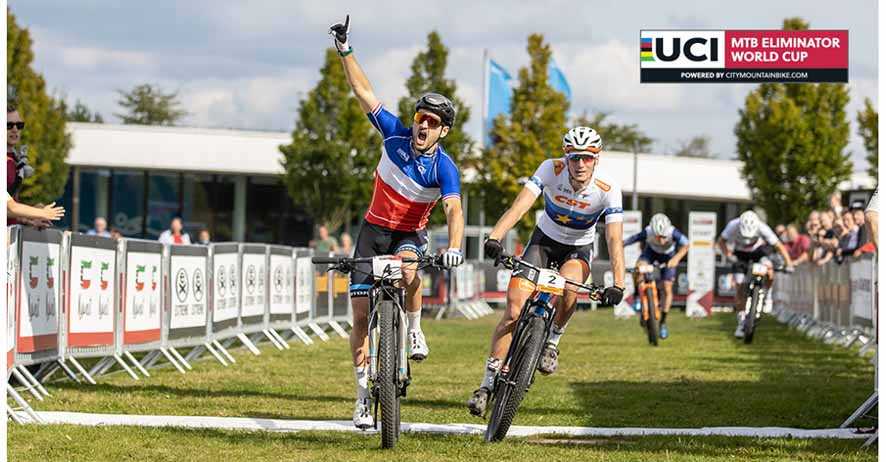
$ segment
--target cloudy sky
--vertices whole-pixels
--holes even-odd
[[[710,135],[714,151],[723,157],[734,157],[735,140],[732,131],[745,96],[754,84],[640,84],[637,48],[639,29],[696,28],[721,29],[779,28],[784,17],[801,16],[819,29],[850,29],[850,80],[852,135],[850,146],[857,170],[865,169],[863,147],[856,133],[855,114],[866,96],[877,102],[877,3],[872,0],[843,2],[836,9],[832,0],[714,2],[710,1],[573,1],[477,2],[469,0],[364,2],[273,0],[233,1],[208,0],[133,2],[90,0],[67,1],[12,0],[8,2],[20,25],[30,28],[35,42],[36,66],[54,91],[85,102],[109,121],[117,121],[116,89],[127,89],[144,82],[156,83],[168,90],[178,90],[189,114],[186,125],[287,131],[292,128],[299,99],[317,82],[324,48],[331,44],[328,25],[351,13],[352,44],[379,97],[391,107],[404,92],[412,57],[424,46],[427,33],[436,28],[451,51],[448,75],[457,81],[460,95],[475,109],[468,129],[479,138],[483,50],[514,73],[527,62],[526,37],[535,31],[544,34],[573,89],[573,112],[604,111],[620,122],[635,123],[655,140],[654,152],[670,152],[693,135]]]

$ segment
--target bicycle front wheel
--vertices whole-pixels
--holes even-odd
[[[497,388],[492,402],[493,408],[485,436],[487,442],[501,441],[507,434],[521,402],[531,383],[543,345],[545,338],[545,320],[539,317],[532,317],[528,322],[521,338],[513,340],[519,342],[520,347],[515,351],[515,358],[510,365],[510,369]]]
[[[648,341],[651,345],[656,346],[658,345],[658,332],[659,328],[658,323],[658,319],[656,315],[658,311],[658,307],[656,304],[658,298],[654,292],[654,288],[650,287],[646,289],[648,317],[646,324]]]
[[[756,316],[759,309],[758,304],[762,302],[763,298],[763,289],[755,287],[752,293],[750,306],[747,312],[744,324],[744,343],[748,344],[752,343],[756,325]]]
[[[378,384],[378,395],[381,413],[381,432],[383,448],[394,448],[399,435],[400,419],[400,399],[398,379],[399,333],[400,326],[397,306],[390,300],[381,301],[378,308],[379,313]]]

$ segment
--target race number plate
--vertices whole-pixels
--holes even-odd
[[[402,278],[402,261],[400,257],[396,256],[377,256],[372,259],[372,267],[373,276],[380,278],[384,277],[390,280],[398,280]]]
[[[537,279],[537,285],[536,289],[540,292],[550,293],[556,295],[562,295],[565,287],[565,279],[555,271],[546,269],[541,269]]]
[[[752,266],[752,274],[756,276],[766,276],[768,273],[768,268],[769,267],[764,264],[758,263],[754,263]]]
[[[655,270],[654,269],[653,265],[640,265],[639,270],[640,274],[646,274],[651,273]]]

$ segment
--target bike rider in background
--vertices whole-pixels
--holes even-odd
[[[761,263],[769,266],[767,287],[770,287],[773,279],[773,262],[769,257],[776,252],[780,255],[789,271],[793,267],[793,263],[787,251],[774,232],[767,224],[762,222],[756,213],[749,210],[729,222],[721,233],[717,243],[723,255],[737,267],[746,269],[750,265],[754,263]],[[736,338],[744,338],[743,324],[746,313],[745,309],[747,295],[745,292],[744,273],[735,272],[734,276],[736,285],[735,310],[737,314],[738,324],[734,334]]]
[[[637,263],[638,270],[641,264],[666,264],[661,273],[665,294],[659,332],[660,338],[666,339],[669,335],[666,323],[667,316],[673,300],[673,285],[677,274],[676,267],[688,252],[689,242],[686,236],[674,226],[666,215],[659,213],[651,217],[650,224],[640,232],[631,236],[624,242],[625,246],[640,242],[645,245]],[[633,275],[635,291],[639,284],[639,271],[634,271]],[[645,325],[641,315],[641,325]]]
[[[537,197],[543,195],[545,212],[540,218],[521,258],[539,268],[559,267],[559,273],[567,279],[584,282],[590,274],[596,223],[601,219],[605,220],[607,241],[615,284],[605,289],[601,302],[605,305],[616,305],[621,301],[624,289],[624,260],[622,240],[623,213],[621,188],[598,165],[602,145],[601,136],[589,127],[575,127],[566,133],[563,140],[564,157],[544,160],[491,232],[484,246],[485,256],[496,261],[503,252],[501,240],[531,208]],[[525,302],[534,292],[536,271],[519,265],[513,272],[508,288],[506,310],[493,333],[491,351],[484,368],[484,377],[468,402],[469,411],[478,417],[484,414],[489,393],[493,388],[494,380],[509,349],[513,332]],[[577,293],[567,288],[563,296],[558,299],[550,337],[542,353],[538,368],[543,374],[551,374],[558,368],[558,345],[576,306]]]
[[[425,228],[431,211],[441,198],[448,226],[449,245],[442,256],[443,267],[450,268],[460,265],[464,260],[461,248],[464,226],[464,221],[461,203],[459,170],[439,143],[450,131],[457,114],[450,99],[435,93],[428,93],[417,99],[412,127],[405,127],[396,116],[383,107],[376,97],[366,76],[354,57],[348,38],[349,15],[344,22],[329,27],[349,84],[361,108],[384,139],[380,161],[375,171],[373,196],[357,239],[354,258],[363,258],[381,255],[396,255],[406,258],[417,258],[427,252],[428,240]],[[368,291],[372,284],[371,264],[357,264],[351,275],[350,293],[353,315],[353,327],[350,336],[356,383],[356,400],[353,420],[358,429],[373,427],[372,402],[368,386]],[[429,352],[420,324],[421,310],[421,278],[417,276],[414,264],[403,265],[403,280],[406,290],[405,302],[408,350],[411,360],[424,361]]]

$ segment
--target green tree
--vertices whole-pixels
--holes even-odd
[[[120,97],[118,104],[127,112],[113,114],[122,119],[124,124],[153,125],[175,125],[179,120],[188,115],[186,111],[179,109],[178,92],[165,93],[159,87],[148,84],[140,84],[128,92],[116,90]]]
[[[304,208],[319,223],[324,223],[333,231],[357,217],[368,206],[373,186],[373,174],[380,152],[380,138],[361,109],[348,84],[337,52],[331,48],[326,50],[325,62],[321,70],[321,79],[300,104],[291,144],[279,146],[284,157],[281,162],[285,171],[283,180],[294,203]]]
[[[493,144],[484,150],[482,165],[477,170],[478,175],[477,188],[483,191],[485,213],[495,221],[509,206],[523,187],[523,182],[532,175],[540,163],[548,158],[562,156],[562,138],[566,128],[566,114],[569,104],[564,95],[550,87],[547,78],[547,70],[552,51],[541,34],[529,35],[527,49],[530,59],[530,66],[519,69],[517,86],[513,91],[511,116],[500,115],[494,120],[491,136]],[[534,225],[534,213],[530,212],[518,225],[521,236],[526,237]]]
[[[865,148],[868,153],[866,159],[869,164],[867,171],[872,178],[877,179],[878,171],[878,112],[868,97],[864,100],[865,108],[857,113],[858,133],[863,139]]]
[[[679,147],[673,154],[678,157],[711,158],[717,157],[711,151],[710,144],[711,140],[709,136],[705,135],[692,137],[691,139],[681,141]]]
[[[455,81],[445,77],[449,51],[447,47],[442,43],[440,36],[435,30],[428,34],[427,41],[427,49],[418,53],[411,64],[412,74],[406,82],[408,94],[400,99],[398,105],[399,117],[406,126],[413,126],[414,104],[422,94],[433,92],[449,97],[456,109],[456,120],[448,135],[441,142],[445,150],[453,159],[457,165],[461,166],[471,158],[474,143],[464,127],[466,123],[470,118],[470,109],[458,95]],[[431,226],[445,223],[445,215],[442,207],[436,207],[429,220]]]
[[[799,222],[811,209],[825,207],[830,194],[834,192],[840,182],[848,179],[853,169],[848,154],[843,153],[849,138],[849,125],[845,108],[849,100],[848,90],[844,84],[788,84],[768,83],[761,85],[746,97],[744,109],[739,110],[739,120],[735,128],[738,158],[743,164],[741,172],[757,205],[763,208],[771,222]],[[784,30],[805,30],[809,25],[797,17],[784,20]]]
[[[574,125],[579,126],[587,126],[593,128],[601,135],[604,145],[604,150],[615,151],[633,152],[635,142],[638,148],[639,152],[648,152],[651,150],[653,139],[647,136],[640,130],[636,124],[619,124],[614,122],[606,121],[610,114],[599,112],[589,117],[586,113],[575,119]]]
[[[65,113],[65,117],[67,121],[73,122],[104,123],[103,118],[97,111],[93,112],[83,103],[79,100],[77,100],[74,106],[69,108],[65,102],[63,102]]]
[[[14,15],[7,8],[7,84],[15,89],[14,99],[7,102],[16,106],[27,125],[22,134],[21,145],[28,145],[28,154],[29,160],[35,171],[34,175],[25,180],[19,196],[26,203],[47,203],[57,200],[62,193],[68,176],[69,168],[65,161],[72,144],[70,138],[65,129],[65,116],[62,102],[47,95],[44,78],[31,67],[34,57],[32,50],[32,40],[28,30],[19,26]]]

